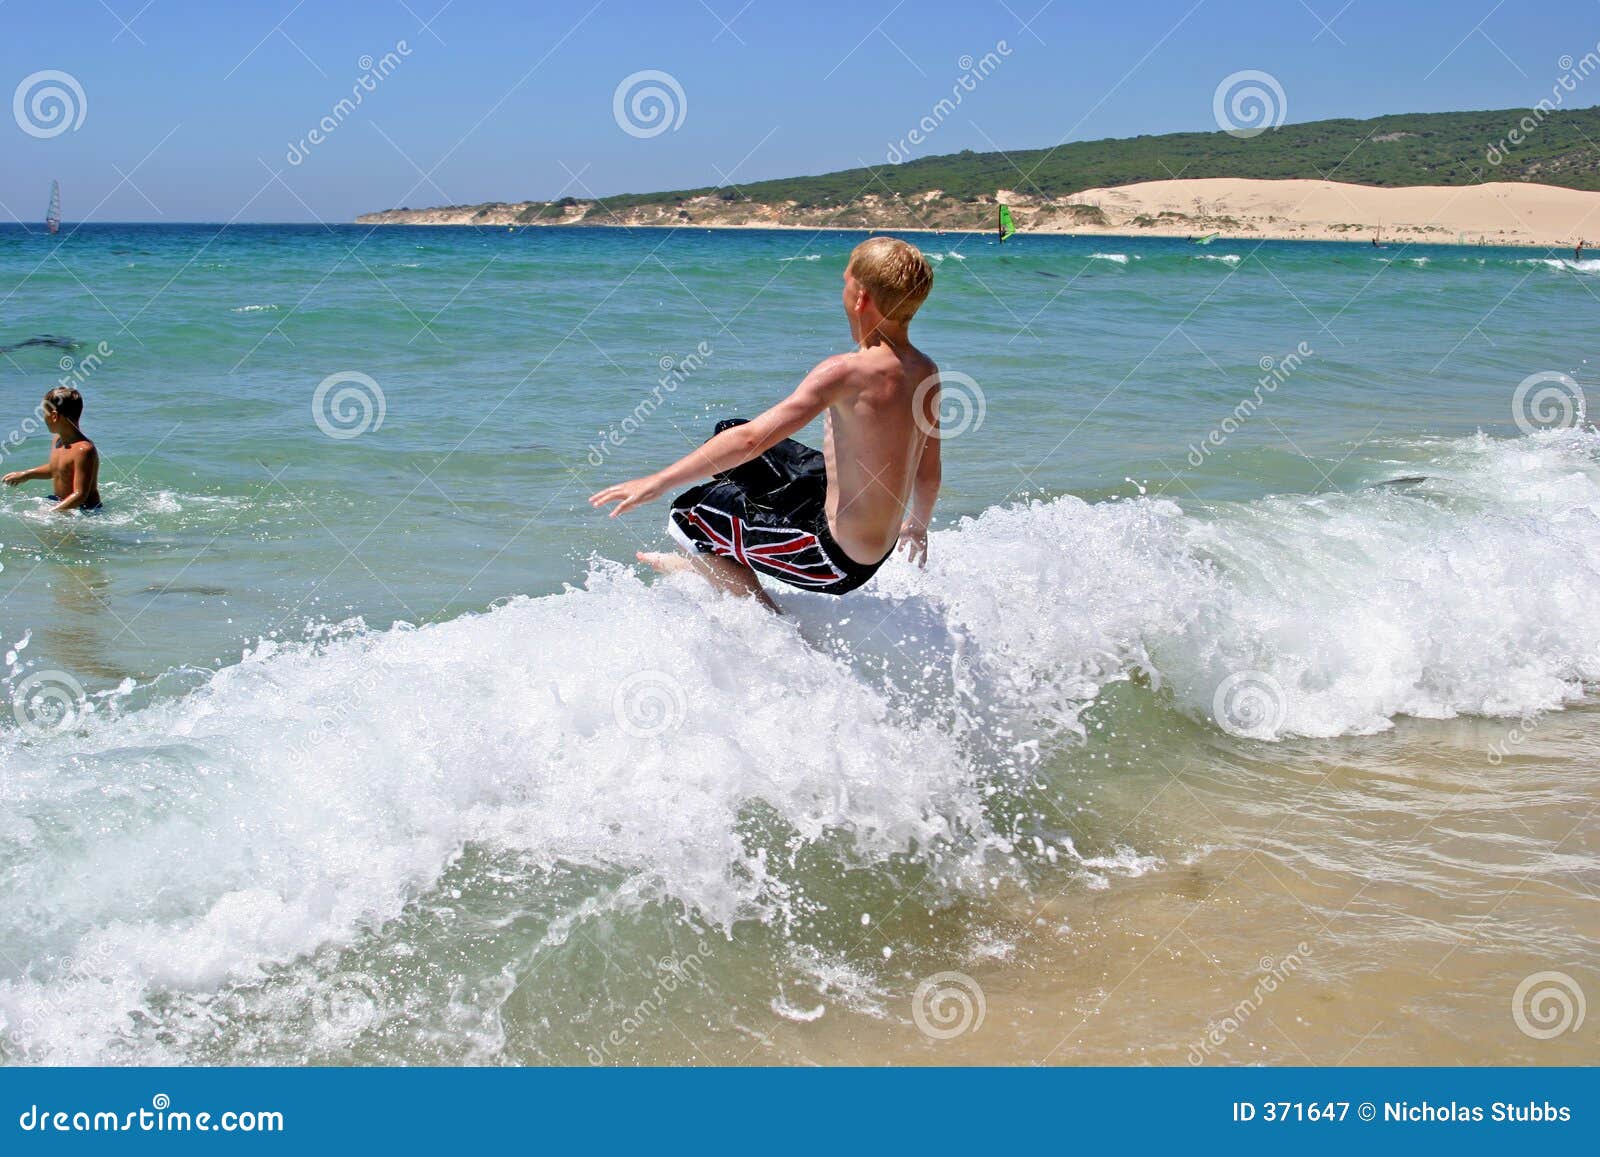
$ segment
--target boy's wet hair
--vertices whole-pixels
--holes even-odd
[[[884,317],[901,324],[908,324],[930,292],[933,280],[933,269],[917,248],[898,238],[879,236],[864,241],[853,250],[846,271],[865,288]]]
[[[83,411],[83,397],[77,389],[63,386],[52,389],[45,395],[43,400],[45,405],[76,425]]]

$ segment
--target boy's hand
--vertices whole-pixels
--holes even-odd
[[[916,563],[920,567],[925,567],[927,559],[927,545],[928,527],[912,519],[907,519],[901,529],[898,547],[905,552],[907,561]]]
[[[25,476],[26,472],[13,472],[5,475],[0,481],[9,486],[15,486],[26,480]]]
[[[590,497],[591,506],[597,508],[615,502],[617,506],[609,513],[612,518],[637,506],[653,501],[661,496],[664,487],[655,475],[608,487]]]

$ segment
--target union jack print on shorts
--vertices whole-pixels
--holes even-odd
[[[848,576],[829,559],[815,533],[791,527],[755,524],[703,502],[692,506],[672,509],[669,525],[674,537],[689,549],[729,557],[756,571],[802,589],[830,587]]]

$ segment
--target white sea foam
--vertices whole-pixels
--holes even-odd
[[[240,313],[273,312],[278,310],[277,304],[266,303],[264,304],[253,304],[232,308],[229,312]]]
[[[1588,274],[1600,273],[1600,258],[1592,258],[1576,260],[1560,258],[1524,258],[1515,260],[1514,264],[1527,264],[1540,265],[1561,271]]]
[[[948,889],[982,892],[1014,856],[1039,854],[993,829],[983,799],[1025,777],[1044,747],[1084,736],[1083,713],[1108,685],[1134,678],[1214,732],[1213,697],[1228,675],[1251,671],[1282,692],[1272,736],[1339,736],[1386,729],[1397,715],[1518,714],[1560,706],[1600,677],[1600,620],[1590,612],[1600,570],[1600,436],[1567,430],[1508,442],[1479,437],[1435,446],[1420,485],[1189,508],[1148,496],[1093,504],[1070,497],[994,509],[935,534],[926,571],[894,563],[849,601],[785,593],[786,619],[707,594],[686,577],[649,586],[620,565],[597,563],[584,587],[420,628],[341,631],[296,645],[267,642],[192,691],[135,708],[113,696],[60,735],[23,735],[0,713],[0,861],[9,867],[0,911],[0,1031],[21,1058],[60,1061],[187,1059],[212,1029],[211,994],[249,990],[296,961],[321,960],[398,918],[472,846],[536,869],[600,872],[616,884],[582,911],[666,901],[724,929],[741,919],[785,923],[809,901],[783,874],[797,846],[817,846],[861,865],[912,855]],[[1063,840],[1041,854],[1079,863],[1095,886],[1149,870],[1155,862],[1127,847],[1085,858]],[[808,1015],[854,985],[819,967],[777,999],[787,1014]],[[744,826],[754,801],[788,835],[777,855]],[[0,691],[13,693],[32,652],[19,651]]]
[[[1126,265],[1129,260],[1128,255],[1120,253],[1101,253],[1097,252],[1091,254],[1091,259],[1109,261],[1114,263]]]
[[[1320,737],[1384,730],[1396,716],[1512,715],[1555,707],[1579,697],[1583,683],[1600,680],[1600,622],[1582,610],[1600,574],[1600,434],[1562,430],[1511,441],[1477,438],[1448,444],[1425,469],[1430,481],[1406,491],[1373,488],[1346,495],[1291,496],[1184,511],[1168,500],[1137,499],[1091,505],[1069,498],[988,512],[941,539],[925,573],[898,569],[880,575],[879,590],[937,599],[953,627],[969,634],[976,662],[1004,654],[1004,677],[1053,708],[1055,721],[1070,728],[1077,721],[1073,706],[1108,682],[1142,669],[1193,716],[1210,723],[1215,692],[1231,673],[1260,672],[1282,689],[1282,715],[1274,734]]]
[[[1242,259],[1240,255],[1234,254],[1217,255],[1209,254],[1194,255],[1197,260],[1215,261],[1230,265],[1237,265]]]

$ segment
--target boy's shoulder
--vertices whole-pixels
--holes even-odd
[[[97,449],[93,441],[85,437],[67,445],[59,445],[54,448],[65,455],[80,457],[97,454]]]

